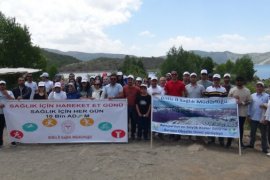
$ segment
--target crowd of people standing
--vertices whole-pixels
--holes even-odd
[[[269,155],[268,151],[270,142],[270,111],[269,94],[264,92],[264,83],[259,80],[256,84],[256,92],[252,94],[249,89],[244,86],[245,79],[239,75],[235,80],[235,85],[231,85],[231,75],[228,73],[224,74],[223,81],[220,74],[214,74],[210,79],[206,69],[202,69],[200,74],[183,72],[181,81],[177,71],[172,71],[159,78],[155,76],[145,77],[136,77],[129,75],[124,78],[123,72],[111,73],[110,75],[104,74],[89,78],[77,76],[76,78],[74,73],[70,73],[66,81],[60,74],[55,75],[54,79],[50,79],[49,74],[45,72],[40,75],[40,80],[37,84],[33,79],[32,73],[28,73],[24,76],[18,78],[17,86],[10,91],[6,89],[6,81],[0,80],[0,146],[3,146],[3,132],[5,125],[5,118],[3,112],[5,101],[15,99],[22,99],[37,100],[46,99],[53,100],[76,99],[87,99],[91,100],[128,98],[128,118],[130,126],[130,139],[133,140],[149,139],[149,133],[151,122],[151,99],[153,96],[164,95],[192,98],[234,97],[238,105],[240,134],[240,140],[242,148],[253,148],[256,140],[256,132],[259,127],[261,134],[262,153],[263,152]],[[250,143],[244,144],[243,140],[244,126],[246,119],[250,119]],[[232,144],[232,138],[227,138],[226,143],[224,138],[218,137],[220,146],[229,148]],[[168,138],[175,141],[181,140],[181,135],[170,135]],[[206,143],[211,144],[215,143],[215,137],[208,137]],[[164,134],[157,134],[159,138],[164,139]]]

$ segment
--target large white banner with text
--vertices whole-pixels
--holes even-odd
[[[127,117],[127,99],[120,99],[118,100],[68,100],[60,101],[38,100],[31,101],[26,100],[16,101],[17,100],[9,101],[5,104],[4,113],[10,140],[23,143],[70,143],[93,142],[128,142]]]

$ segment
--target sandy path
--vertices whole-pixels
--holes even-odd
[[[150,148],[150,143],[143,141],[139,142],[137,141],[126,144],[68,144],[46,145],[39,144],[31,145],[19,145],[16,147],[12,147],[6,144],[0,151],[0,172],[1,180],[13,180],[18,179],[22,180],[37,179],[63,179],[67,180],[88,179],[100,179],[102,180],[113,179],[117,180],[122,179],[197,179],[265,179],[270,179],[270,158],[266,156],[258,150],[250,149],[243,150],[243,154],[240,158],[238,154],[238,149],[235,142],[231,149],[220,148],[218,145],[206,146],[194,143],[189,140],[182,140],[178,142],[167,142],[160,140],[155,140],[153,149]]]

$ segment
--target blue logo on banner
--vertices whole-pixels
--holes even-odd
[[[101,122],[98,126],[100,130],[105,131],[107,131],[111,129],[112,128],[112,124],[108,122]]]
[[[29,132],[33,132],[37,130],[38,128],[38,126],[36,124],[32,123],[27,123],[22,126],[22,127],[24,131]]]

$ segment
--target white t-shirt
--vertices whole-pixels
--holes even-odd
[[[148,88],[147,89],[148,94],[152,96],[153,95],[164,95],[165,93],[164,94],[164,89],[163,89],[158,85],[157,84],[156,88],[154,88],[151,86]]]
[[[58,93],[57,93],[53,91],[49,94],[48,99],[51,100],[63,100],[67,99],[66,92],[62,91],[61,91]]]
[[[3,95],[1,91],[0,92],[0,104],[5,104],[7,100],[8,100],[6,96]],[[10,96],[14,98],[14,96],[12,92],[13,91],[7,91],[7,92]],[[3,114],[3,110],[4,109],[0,108],[0,114]]]
[[[32,89],[30,99],[33,99],[35,93],[38,88],[37,83],[33,81],[30,83],[26,81],[25,84],[25,86],[30,87]]]
[[[46,91],[47,93],[52,89],[54,85],[52,81],[49,80],[44,82],[45,84]]]

